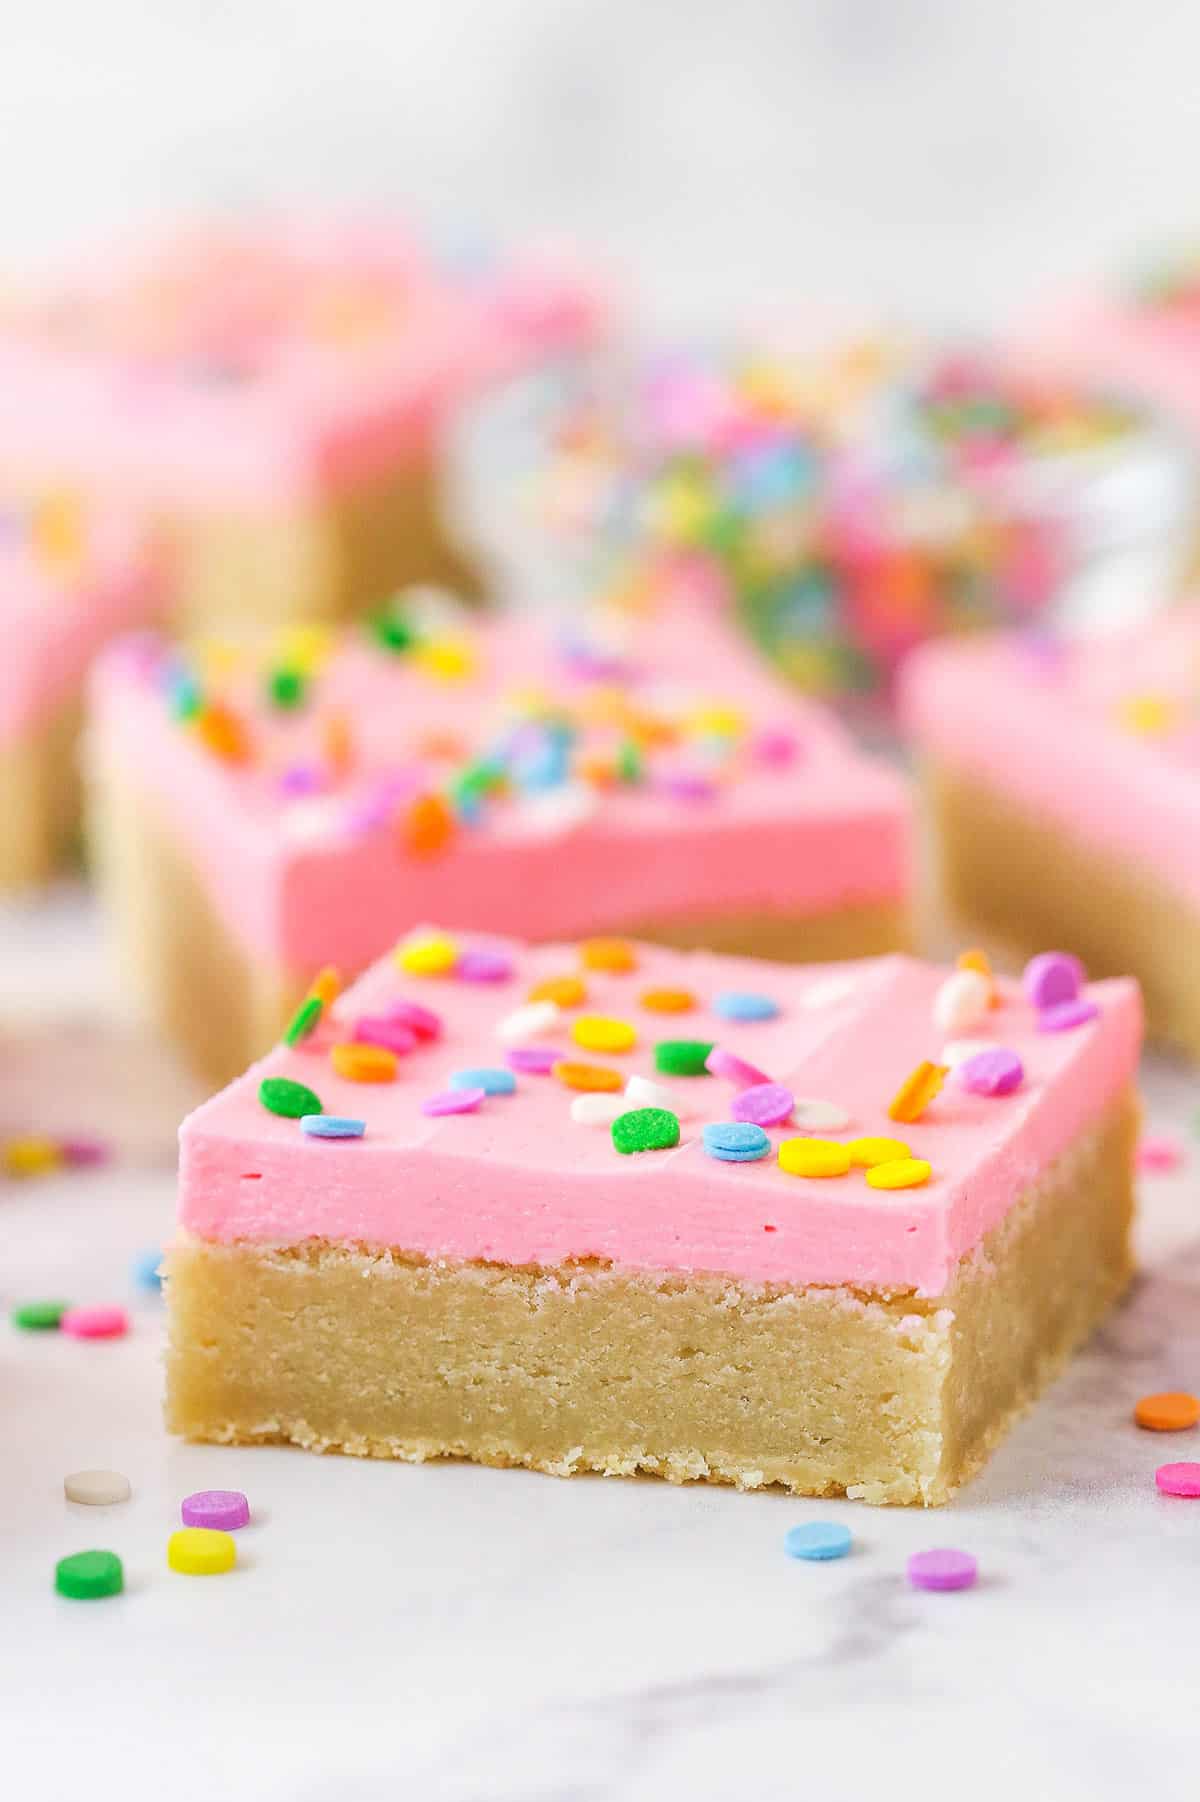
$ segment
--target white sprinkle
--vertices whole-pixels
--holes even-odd
[[[670,1089],[646,1077],[636,1074],[629,1077],[624,1092],[624,1102],[629,1107],[649,1107],[665,1109],[674,1113],[680,1119],[688,1118],[690,1113],[688,1104],[680,1101]]]
[[[831,976],[815,984],[802,995],[800,1003],[805,1008],[818,1009],[834,1005],[846,999],[855,992],[857,985],[855,978],[844,976]]]
[[[629,1109],[626,1097],[608,1092],[579,1093],[570,1103],[570,1116],[574,1122],[587,1125],[609,1125]]]
[[[292,844],[317,844],[338,838],[342,830],[344,816],[341,801],[319,797],[310,797],[289,803],[280,813],[279,826],[284,837]]]
[[[525,794],[521,799],[517,816],[522,826],[537,836],[554,837],[565,835],[586,823],[597,811],[599,798],[595,789],[581,783],[564,783],[556,787]]]
[[[954,1068],[979,1053],[996,1049],[996,1041],[980,1039],[960,1039],[947,1042],[942,1050],[940,1060],[942,1064]]]
[[[851,1116],[847,1110],[823,1099],[796,1097],[792,1117],[796,1126],[802,1129],[816,1132],[841,1130],[850,1124]]]
[[[519,1007],[501,1019],[495,1027],[496,1037],[505,1042],[514,1043],[544,1034],[558,1026],[563,1012],[556,1003],[550,1000],[542,1000]]]
[[[128,1478],[119,1472],[104,1470],[85,1470],[69,1474],[64,1479],[64,1493],[69,1501],[90,1505],[110,1505],[129,1501],[131,1494],[131,1486]]]
[[[991,996],[991,985],[981,972],[970,969],[960,969],[947,978],[939,988],[933,1002],[933,1017],[935,1025],[943,1033],[955,1034],[976,1027],[987,1017]]]

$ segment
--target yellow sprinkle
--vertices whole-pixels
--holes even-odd
[[[912,1157],[910,1149],[904,1142],[885,1136],[866,1136],[851,1141],[846,1147],[852,1165],[870,1167],[893,1161]]]
[[[73,569],[81,563],[85,551],[86,533],[83,504],[79,496],[67,491],[46,496],[35,508],[30,523],[30,535],[35,553],[44,563],[60,568]]]
[[[237,1561],[236,1544],[232,1535],[220,1530],[204,1528],[183,1528],[171,1534],[168,1541],[167,1559],[170,1569],[183,1574],[196,1575],[222,1574],[233,1569]]]
[[[1129,696],[1118,705],[1117,714],[1120,723],[1132,732],[1149,736],[1161,735],[1173,726],[1177,713],[1177,707],[1168,697],[1156,694]]]
[[[668,1013],[679,1013],[691,1010],[696,1004],[696,998],[691,992],[683,989],[660,988],[646,991],[640,997],[641,1006],[648,1011]]]
[[[326,965],[320,969],[309,988],[307,996],[317,998],[322,1002],[323,1008],[327,1010],[340,993],[343,985],[341,974],[336,966]]]
[[[567,1060],[560,1060],[552,1066],[552,1074],[568,1088],[583,1092],[615,1092],[624,1088],[624,1078],[620,1072],[606,1067]]]
[[[851,1165],[848,1146],[834,1141],[808,1138],[792,1138],[780,1142],[778,1153],[779,1166],[790,1174],[806,1177],[832,1177],[846,1175]]]
[[[866,1181],[872,1187],[885,1190],[895,1190],[919,1186],[927,1182],[931,1174],[931,1166],[926,1160],[909,1157],[903,1157],[877,1164],[867,1170]]]
[[[204,678],[211,682],[217,682],[238,672],[245,662],[245,649],[226,638],[207,637],[199,640],[194,646],[194,656]]]
[[[333,648],[334,638],[330,627],[318,624],[300,624],[289,627],[279,634],[277,661],[306,675],[312,675],[326,662]]]
[[[633,1026],[622,1020],[600,1016],[582,1016],[573,1022],[570,1030],[573,1039],[582,1049],[602,1053],[620,1053],[628,1051],[635,1045],[637,1035]]]
[[[459,955],[457,944],[450,937],[442,935],[426,935],[403,942],[394,952],[394,959],[400,968],[408,974],[433,976],[448,974],[455,966]]]
[[[47,1173],[61,1165],[62,1159],[58,1144],[45,1136],[28,1135],[12,1139],[5,1143],[1,1154],[3,1167],[8,1175],[19,1178],[32,1177]]]
[[[613,973],[626,973],[636,968],[637,961],[634,949],[626,940],[597,938],[583,942],[580,948],[581,960],[585,968]]]
[[[565,975],[541,980],[530,989],[527,997],[530,1002],[551,1001],[560,1007],[567,1008],[582,1004],[587,998],[586,985],[575,975]]]
[[[888,1108],[888,1117],[903,1124],[918,1120],[941,1090],[948,1072],[948,1067],[923,1060],[901,1086]]]
[[[395,1079],[398,1059],[395,1053],[386,1047],[366,1043],[344,1042],[333,1046],[330,1051],[331,1066],[338,1075],[350,1081],[369,1083],[391,1082]]]
[[[466,679],[475,672],[477,661],[475,649],[469,641],[463,638],[446,637],[429,639],[417,645],[413,654],[415,662],[428,673],[442,680],[453,681]]]
[[[706,736],[735,738],[743,735],[746,729],[745,715],[731,706],[710,705],[698,708],[688,716],[687,725],[695,733]]]

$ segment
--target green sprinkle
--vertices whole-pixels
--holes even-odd
[[[618,780],[624,783],[635,784],[642,780],[644,772],[644,759],[640,748],[632,741],[626,740],[619,747],[616,755],[615,766]]]
[[[611,1130],[614,1147],[621,1154],[632,1154],[647,1151],[670,1149],[678,1145],[680,1137],[680,1125],[677,1115],[666,1109],[649,1107],[632,1110],[621,1115],[613,1122]]]
[[[291,710],[301,705],[305,698],[307,684],[305,676],[298,670],[282,666],[271,673],[268,684],[268,691],[271,702],[280,709]]]
[[[185,722],[194,718],[201,710],[203,698],[199,683],[192,676],[184,676],[179,679],[173,687],[171,699],[171,713],[177,721]]]
[[[713,1043],[691,1040],[665,1040],[655,1043],[655,1067],[660,1073],[681,1076],[701,1076],[710,1074],[706,1067],[707,1059],[713,1049]]]
[[[373,615],[369,622],[369,629],[380,646],[396,654],[401,654],[411,649],[417,641],[417,634],[409,623],[388,607]]]
[[[32,1331],[46,1331],[58,1329],[62,1316],[71,1304],[60,1301],[36,1301],[19,1305],[12,1312],[11,1319],[13,1326],[21,1330]]]
[[[104,1550],[90,1550],[71,1555],[58,1561],[55,1568],[55,1589],[60,1595],[72,1599],[97,1599],[119,1594],[123,1588],[123,1567],[120,1559],[115,1553]]]
[[[306,998],[300,1005],[286,1029],[284,1035],[284,1042],[289,1045],[294,1045],[308,1036],[314,1030],[322,1015],[324,1004],[320,997],[314,995]]]
[[[259,1091],[259,1100],[268,1110],[282,1117],[298,1119],[308,1114],[322,1114],[325,1110],[322,1103],[315,1093],[305,1085],[291,1079],[282,1077],[267,1077],[262,1080]]]

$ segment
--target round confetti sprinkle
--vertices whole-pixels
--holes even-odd
[[[427,1116],[436,1117],[463,1114],[476,1111],[485,1099],[485,1092],[481,1089],[466,1090],[448,1090],[424,1099],[421,1104],[421,1113]]]
[[[940,1062],[948,1068],[956,1068],[974,1056],[996,1049],[995,1040],[977,1039],[952,1040],[946,1043],[941,1052]]]
[[[221,1530],[198,1527],[184,1527],[170,1535],[167,1548],[167,1561],[170,1568],[178,1573],[192,1575],[222,1574],[234,1569],[237,1560],[236,1543],[230,1534]]]
[[[309,1036],[316,1027],[324,1010],[324,1004],[319,996],[309,995],[299,1006],[285,1030],[284,1042],[292,1047]]]
[[[580,956],[585,969],[614,973],[629,973],[637,968],[637,959],[635,949],[626,940],[598,938],[586,941],[580,948]]]
[[[131,1277],[136,1287],[157,1294],[162,1290],[162,1279],[160,1268],[163,1256],[162,1247],[148,1247],[136,1255],[131,1265],[130,1271]]]
[[[934,998],[933,1021],[941,1033],[958,1034],[977,1026],[985,1020],[990,1007],[992,990],[990,981],[981,973],[970,969],[959,969],[943,982]]]
[[[628,1099],[621,1094],[605,1093],[585,1093],[577,1094],[572,1100],[569,1109],[571,1120],[580,1124],[609,1126],[624,1113],[628,1111]]]
[[[757,1067],[722,1046],[713,1046],[706,1060],[706,1066],[710,1074],[731,1082],[742,1090],[757,1086],[769,1086],[771,1081],[768,1075]]]
[[[1037,1023],[1040,1032],[1056,1032],[1068,1030],[1084,1025],[1098,1017],[1099,1009],[1095,1003],[1084,998],[1050,1006],[1039,1013]]]
[[[410,975],[425,976],[447,975],[454,970],[459,958],[458,946],[453,939],[440,935],[422,935],[403,942],[393,954],[398,967]]]
[[[519,1073],[534,1075],[550,1075],[555,1063],[559,1061],[559,1054],[556,1048],[549,1046],[513,1046],[506,1053],[506,1061],[513,1070]]]
[[[57,1141],[42,1136],[24,1135],[7,1141],[0,1152],[0,1159],[7,1174],[13,1177],[28,1178],[46,1174],[59,1167],[62,1161],[61,1151]]]
[[[730,1107],[732,1118],[738,1122],[753,1123],[761,1128],[780,1124],[790,1119],[795,1099],[791,1091],[782,1085],[769,1082],[760,1082],[744,1089],[733,1098]]]
[[[990,1097],[1005,1096],[1017,1091],[1024,1079],[1024,1069],[1021,1059],[1015,1052],[1003,1047],[995,1047],[975,1054],[958,1065],[956,1071],[957,1080],[969,1093]]]
[[[286,1118],[299,1119],[305,1115],[319,1114],[324,1111],[322,1102],[312,1089],[301,1083],[285,1077],[267,1077],[262,1080],[259,1089],[259,1099],[262,1105],[275,1114]]]
[[[944,1548],[933,1548],[909,1557],[907,1568],[908,1580],[913,1587],[931,1591],[950,1591],[968,1588],[975,1584],[978,1573],[977,1560],[970,1554],[956,1549]]]
[[[603,1066],[561,1059],[553,1065],[552,1075],[567,1088],[584,1092],[619,1092],[623,1086],[623,1078],[619,1071]]]
[[[1062,952],[1047,952],[1038,955],[1029,961],[1022,974],[1022,986],[1029,1003],[1039,1011],[1078,1000],[1085,980],[1084,968],[1076,957]]]
[[[62,1313],[59,1324],[62,1331],[75,1338],[107,1338],[123,1336],[128,1330],[129,1320],[126,1311],[121,1307],[100,1305],[71,1308]]]
[[[302,1132],[310,1137],[333,1140],[360,1139],[366,1134],[366,1121],[355,1117],[321,1114],[301,1116],[300,1124]]]
[[[725,991],[716,995],[711,1004],[712,1010],[718,1017],[732,1021],[763,1021],[775,1018],[779,1011],[777,1003],[769,996],[749,991]]]
[[[701,1076],[709,1074],[707,1061],[715,1046],[710,1042],[691,1040],[661,1040],[654,1046],[655,1068],[662,1074],[682,1076]]]
[[[850,1123],[851,1116],[847,1110],[834,1103],[816,1097],[795,1097],[793,1103],[793,1122],[799,1129],[815,1132],[843,1131]]]
[[[635,1074],[630,1076],[625,1085],[625,1094],[627,1105],[633,1107],[658,1107],[674,1113],[681,1119],[685,1117],[686,1107],[680,1104],[671,1090],[647,1077]]]
[[[531,1002],[548,1001],[563,1009],[584,1004],[587,998],[587,987],[579,977],[572,975],[565,975],[541,980],[529,990],[527,999]]]
[[[449,1087],[454,1090],[465,1089],[469,1090],[480,1089],[488,1096],[512,1095],[516,1090],[516,1079],[509,1069],[489,1067],[473,1067],[453,1071],[448,1078]]]
[[[419,1041],[414,1028],[398,1019],[388,1016],[363,1016],[356,1021],[352,1035],[354,1042],[382,1047],[399,1056],[407,1055],[415,1049]]]
[[[514,1010],[499,1021],[495,1029],[496,1036],[504,1042],[518,1042],[523,1039],[538,1036],[554,1029],[562,1019],[561,1008],[551,1000],[528,1003]]]
[[[397,1058],[395,1053],[386,1047],[374,1044],[347,1041],[332,1046],[329,1054],[332,1068],[339,1077],[357,1083],[386,1083],[394,1081],[397,1073]],[[305,1112],[319,1113],[324,1111],[319,1107]]]
[[[818,1139],[792,1138],[781,1142],[778,1154],[779,1166],[788,1173],[803,1177],[826,1178],[845,1175],[850,1170],[850,1158],[846,1147],[836,1142]]]
[[[631,1050],[636,1043],[636,1032],[633,1026],[622,1020],[599,1016],[581,1016],[573,1022],[570,1029],[571,1037],[583,1049],[604,1054],[619,1054]]]
[[[852,1537],[849,1529],[838,1523],[819,1521],[800,1524],[790,1529],[784,1539],[785,1550],[790,1557],[807,1561],[829,1561],[845,1557],[851,1549]]]
[[[1200,1399],[1187,1392],[1165,1392],[1141,1398],[1135,1405],[1134,1418],[1138,1426],[1151,1431],[1178,1431],[1194,1427],[1200,1419]]]
[[[85,1136],[71,1136],[60,1141],[59,1146],[64,1164],[72,1168],[93,1168],[107,1163],[112,1155],[112,1148],[106,1140]]]
[[[70,1310],[70,1303],[50,1300],[30,1302],[18,1305],[11,1314],[11,1320],[14,1327],[26,1331],[51,1331],[59,1329],[63,1316]]]
[[[459,958],[455,967],[455,975],[460,980],[477,983],[489,983],[506,981],[512,978],[514,971],[512,959],[508,953],[495,948],[477,947],[464,952]]]
[[[732,1121],[725,1123],[705,1124],[702,1135],[705,1152],[719,1161],[737,1162],[757,1161],[769,1153],[771,1141],[761,1127],[749,1122]]]
[[[124,1585],[122,1562],[115,1553],[105,1550],[90,1550],[68,1556],[58,1561],[55,1568],[55,1590],[67,1599],[80,1600],[100,1599],[121,1593]]]
[[[1184,1153],[1181,1143],[1169,1134],[1144,1135],[1137,1146],[1136,1161],[1139,1170],[1154,1173],[1164,1173],[1176,1169],[1183,1161]]]
[[[849,1142],[846,1147],[852,1166],[870,1167],[898,1160],[907,1159],[911,1156],[910,1148],[905,1142],[887,1136],[865,1136]]]
[[[640,997],[640,1004],[646,1011],[672,1014],[690,1011],[696,1004],[696,997],[689,990],[673,988],[658,988],[645,991]]]
[[[231,1532],[241,1529],[250,1522],[249,1501],[243,1492],[228,1490],[211,1490],[192,1493],[181,1503],[181,1518],[184,1526]]]
[[[866,1181],[873,1188],[884,1190],[899,1190],[921,1186],[930,1179],[931,1166],[926,1160],[908,1157],[876,1163],[866,1169]]]
[[[678,1145],[680,1137],[680,1124],[677,1116],[665,1109],[651,1108],[638,1108],[621,1114],[612,1124],[612,1137],[615,1150],[624,1154],[670,1149]]]
[[[79,1504],[93,1506],[115,1505],[129,1501],[132,1492],[129,1479],[121,1473],[107,1470],[85,1470],[68,1474],[64,1479],[64,1493],[67,1500]]]
[[[1161,1493],[1175,1497],[1191,1499],[1200,1498],[1200,1462],[1186,1461],[1164,1464],[1155,1471],[1156,1486]]]
[[[421,1004],[402,999],[389,1007],[387,1017],[389,1021],[408,1027],[419,1039],[435,1040],[441,1036],[443,1029],[441,1017]]]

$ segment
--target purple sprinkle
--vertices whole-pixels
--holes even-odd
[[[975,1584],[978,1572],[976,1559],[970,1553],[948,1548],[935,1548],[910,1556],[907,1566],[908,1580],[913,1587],[933,1591],[952,1591],[971,1587]]]
[[[390,823],[400,802],[410,798],[421,789],[424,783],[423,773],[415,768],[391,773],[381,778],[347,815],[346,824],[350,831],[359,834],[367,834],[382,829]]]
[[[441,1017],[421,1004],[410,1001],[401,1000],[390,1006],[385,1017],[391,1022],[408,1027],[418,1038],[432,1040],[440,1037],[443,1030]]]
[[[1085,980],[1083,967],[1077,958],[1063,952],[1047,952],[1035,956],[1026,966],[1022,976],[1023,989],[1030,1004],[1039,1010],[1074,1001],[1079,995]]]
[[[181,1506],[181,1517],[185,1526],[232,1532],[246,1526],[250,1518],[249,1503],[244,1493],[230,1490],[209,1490],[195,1493],[185,1498]]]
[[[404,1055],[414,1050],[418,1042],[418,1036],[412,1027],[391,1017],[363,1016],[356,1021],[352,1036],[355,1042],[376,1045],[389,1049],[399,1055]]]
[[[283,770],[278,779],[278,787],[283,794],[291,796],[301,796],[319,793],[326,785],[326,780],[323,772],[314,765],[294,764]]]
[[[676,799],[689,802],[713,800],[718,791],[718,786],[712,778],[700,772],[680,771],[664,775],[656,785],[664,792]]]
[[[510,1048],[506,1053],[506,1060],[510,1068],[519,1073],[542,1075],[550,1074],[562,1055],[560,1050],[550,1046],[520,1046]]]
[[[789,1118],[795,1105],[794,1094],[784,1086],[768,1082],[763,1082],[744,1090],[734,1097],[730,1109],[732,1119],[765,1127],[780,1124]]]
[[[489,948],[477,947],[463,952],[456,963],[454,971],[456,978],[469,982],[486,983],[510,980],[513,974],[513,963],[507,953]]]
[[[963,1061],[957,1068],[957,1080],[971,1093],[983,1096],[1001,1096],[1010,1094],[1019,1088],[1024,1078],[1024,1066],[1016,1053],[1004,1047],[997,1047],[979,1052]]]
[[[1038,1016],[1038,1030],[1042,1032],[1056,1032],[1068,1030],[1085,1024],[1098,1016],[1100,1010],[1095,1003],[1082,997],[1075,1000],[1063,1002],[1043,1009]]]
[[[771,1078],[751,1063],[720,1045],[713,1047],[706,1059],[706,1067],[711,1074],[726,1079],[745,1089],[766,1085],[771,1087]]]
[[[486,1098],[483,1088],[444,1091],[426,1099],[421,1104],[421,1113],[433,1117],[461,1114],[477,1110]]]
[[[794,732],[782,727],[767,727],[758,732],[752,740],[752,754],[755,761],[771,767],[784,767],[794,762],[799,754],[799,743]]]
[[[59,1149],[64,1162],[71,1167],[94,1167],[107,1163],[112,1155],[110,1145],[101,1139],[79,1136],[65,1139],[60,1142]]]

